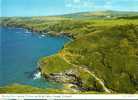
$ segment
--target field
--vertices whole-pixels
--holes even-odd
[[[87,13],[82,13],[59,16],[39,17],[24,17],[20,18],[16,17],[12,18],[1,18],[2,21],[1,26],[17,27],[21,27],[29,30],[34,32],[38,32],[41,34],[50,34],[56,36],[62,35],[66,35],[70,37],[72,41],[65,45],[61,51],[57,54],[47,57],[42,58],[39,62],[40,64],[40,69],[42,73],[43,77],[47,78],[50,81],[55,81],[61,83],[65,85],[72,85],[68,87],[69,93],[134,93],[132,94],[138,93],[138,13],[116,12],[106,11],[108,12],[93,13],[95,14]],[[17,91],[11,91],[12,88],[6,87],[1,87],[0,90],[7,93],[6,91],[18,93],[20,90],[18,85],[15,85],[15,89],[17,86]],[[61,93],[67,93],[67,91],[61,91]],[[41,93],[46,91],[40,89]],[[28,91],[24,90],[24,93],[28,93]],[[25,85],[22,89],[23,88],[27,88]]]

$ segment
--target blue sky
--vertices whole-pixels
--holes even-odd
[[[1,5],[0,9],[1,11],[1,15],[4,16],[41,16],[54,15],[58,15],[70,13],[79,12],[93,11],[108,10],[112,10],[129,11],[138,11],[138,0],[0,0],[2,5]]]

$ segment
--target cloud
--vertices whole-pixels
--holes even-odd
[[[73,10],[83,9],[83,10],[87,9],[92,11],[93,10],[104,10],[112,8],[112,0],[102,0],[104,1],[96,0],[64,0],[66,1],[66,5],[65,6],[70,9]]]
[[[65,0],[65,6],[69,9],[73,11],[88,11],[103,10],[131,10],[135,11],[133,10],[138,10],[138,5],[137,7],[138,3],[138,0],[130,0],[132,1],[128,0]]]
[[[112,4],[111,0],[107,0],[105,4],[107,5],[111,5]]]
[[[73,0],[74,3],[80,3],[82,1],[80,0]]]
[[[90,0],[66,0],[66,5],[65,6],[72,9],[81,9],[90,8],[94,7],[94,2],[93,2]]]
[[[103,9],[108,10],[112,8],[113,7],[112,2],[112,0],[106,0],[104,6],[103,4]]]

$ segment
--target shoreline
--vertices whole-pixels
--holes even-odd
[[[62,45],[61,49],[54,54],[47,56],[43,56],[38,60],[39,64],[39,69],[44,77],[49,80],[56,82],[63,83],[70,83],[74,84],[73,88],[80,90],[82,93],[87,92],[91,93],[92,91],[96,91],[99,93],[107,93],[111,94],[116,93],[133,93],[131,94],[137,93],[137,85],[138,87],[137,80],[137,42],[138,44],[137,35],[138,31],[137,28],[138,24],[137,23],[138,20],[100,20],[90,21],[90,19],[87,23],[76,21],[64,21],[52,23],[46,23],[48,22],[40,23],[30,22],[30,24],[22,20],[22,23],[21,23],[15,19],[15,22],[9,19],[10,22],[6,21],[5,25],[18,26],[23,26],[31,31],[37,31],[36,33],[42,35],[46,34],[46,30],[49,30],[48,34],[54,36],[60,36],[64,35],[66,36],[70,35],[74,35],[74,39],[73,42],[64,44]],[[56,46],[56,42],[51,42],[54,43]],[[63,33],[67,31],[69,33]]]
[[[61,32],[49,31],[38,30],[32,29],[28,27],[16,26],[4,25],[0,25],[0,27],[6,27],[11,28],[24,29],[28,32],[31,33],[29,32],[36,33],[41,35],[45,35],[56,36],[54,37],[58,36],[57,37],[61,36],[65,36],[70,38],[72,41],[74,39],[73,35],[70,35],[70,33]]]
[[[40,75],[41,75],[41,77],[45,78],[40,73],[41,73],[40,67],[39,67],[39,60],[41,60],[42,58],[45,57],[45,56],[43,56],[41,57],[37,60],[36,68],[34,69],[35,70],[35,72],[33,72],[33,74],[31,75],[33,80],[35,80],[35,76],[36,76],[36,74],[38,74],[39,73],[39,78],[40,78]],[[61,34],[61,35],[57,35],[55,34],[55,35],[49,33],[48,34],[45,34],[45,33],[39,33],[39,32],[36,32],[34,33],[35,34],[35,33],[37,34],[40,35],[40,36],[44,34],[44,35],[48,35],[53,37],[59,37],[60,36],[60,37],[65,37],[66,36],[68,39],[70,39],[68,36],[64,35]],[[34,31],[31,31],[27,29],[22,27],[13,27],[13,26],[11,27],[10,26],[0,26],[0,27],[6,27],[6,28],[15,28],[15,29],[17,28],[17,29],[22,29],[29,32],[29,33],[33,33]],[[56,54],[61,51],[60,50],[54,54],[48,56],[51,56]],[[0,87],[5,87],[5,86],[9,86],[10,84],[7,85],[1,86]],[[32,86],[32,85],[28,85],[33,87],[40,88],[40,87]],[[68,41],[67,43],[70,42],[71,40]],[[48,87],[48,89],[50,88]],[[64,44],[65,45],[66,43]],[[62,49],[62,48],[61,48]],[[46,56],[47,57],[47,56]],[[46,80],[46,79],[45,79]],[[18,84],[18,83],[17,84]],[[20,84],[20,83],[19,83]],[[22,84],[21,84],[22,85]],[[24,84],[25,85],[25,84]]]
[[[40,63],[43,58],[48,58],[59,54],[59,52],[63,50],[65,45],[66,45],[73,41],[73,39],[71,39],[68,35],[64,34],[60,34],[56,35],[58,34],[53,34],[49,32],[48,33],[38,32],[40,31],[35,31],[31,30],[31,31],[26,28],[20,27],[15,27],[17,26],[13,27],[8,27],[11,28],[15,28],[24,29],[28,32],[31,33],[35,33],[39,35],[48,35],[56,37],[65,36],[69,38],[70,40],[70,41],[64,44],[63,48],[56,53],[48,56],[42,56],[42,57],[38,59],[37,64],[36,72],[38,72],[33,74],[33,79],[35,79],[36,74],[39,74],[39,78],[42,77],[40,78],[44,78],[44,80],[49,80],[47,81],[52,82],[60,83],[64,86],[60,89],[70,90],[74,92],[82,92],[86,89],[84,89],[74,84],[70,83],[63,83],[59,81],[52,80],[46,76],[46,75],[42,73],[42,70],[40,66]],[[35,87],[34,85],[33,87]]]

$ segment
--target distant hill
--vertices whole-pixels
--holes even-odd
[[[84,12],[76,13],[61,15],[64,17],[68,18],[72,18],[79,19],[77,18],[82,19],[100,19],[98,18],[102,19],[101,18],[107,19],[114,18],[132,18],[130,17],[134,18],[138,18],[138,12],[124,11],[114,11],[108,10],[106,11],[102,11],[88,12]]]
[[[18,20],[16,19],[21,20],[38,20],[39,22],[42,21],[46,21],[44,20],[52,21],[50,20],[55,21],[59,20],[72,19],[84,19],[82,20],[91,19],[138,19],[138,12],[134,11],[136,12],[132,11],[119,11],[105,10],[107,11],[103,11],[87,12],[80,12],[68,14],[51,16],[40,16],[24,17],[0,17],[0,20],[4,20],[13,19],[14,21],[14,19]]]
[[[113,11],[99,11],[95,12],[86,12],[69,14],[56,16],[48,16],[26,17],[19,17],[1,18],[2,22],[0,25],[4,26],[25,28],[34,33],[56,35],[56,36],[65,35],[71,37],[71,41],[69,43],[65,44],[61,51],[54,55],[48,57],[44,57],[39,60],[39,68],[42,74],[46,80],[62,83],[66,86],[61,89],[45,90],[32,87],[22,86],[16,85],[12,85],[4,87],[0,87],[0,91],[4,93],[20,93],[20,92],[25,93],[42,93],[40,92],[47,93],[45,92],[51,93],[55,92],[56,93],[70,93],[70,91],[73,93],[87,93],[91,94],[96,93],[129,93],[138,94],[138,12]],[[108,20],[102,20],[106,18]],[[67,88],[68,90],[63,89]]]

